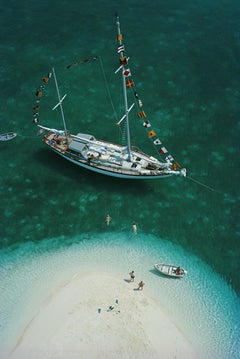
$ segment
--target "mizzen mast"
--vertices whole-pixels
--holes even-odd
[[[66,96],[66,93],[61,99],[60,93],[56,76],[54,68],[52,68],[52,70],[54,78],[56,88],[57,92],[58,100],[59,101],[57,105],[53,107],[52,111],[53,110],[54,110],[59,106],[61,111],[62,121],[63,119],[64,130],[66,138],[67,143],[68,143],[67,132],[66,124],[64,114],[62,103]]]

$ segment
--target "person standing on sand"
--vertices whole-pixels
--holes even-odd
[[[130,277],[130,282],[134,282],[135,275],[134,271],[132,271],[129,273]]]
[[[143,290],[143,286],[146,284],[141,280],[138,285],[138,290]]]

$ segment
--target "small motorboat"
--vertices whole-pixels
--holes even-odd
[[[186,270],[178,266],[163,264],[154,264],[155,269],[159,271],[161,273],[167,276],[179,278],[184,277],[187,272]]]
[[[7,132],[9,133],[0,134],[0,141],[7,141],[11,140],[17,136],[17,133],[13,132]]]

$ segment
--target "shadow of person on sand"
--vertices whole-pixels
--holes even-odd
[[[126,279],[125,277],[124,281],[127,283],[131,283],[131,280],[130,279]]]

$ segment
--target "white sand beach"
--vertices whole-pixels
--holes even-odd
[[[83,272],[75,275],[66,283],[54,290],[33,318],[20,336],[17,344],[11,353],[10,358],[15,359],[80,358],[97,359],[140,358],[192,358],[196,356],[192,347],[181,332],[181,328],[177,328],[173,321],[166,316],[160,304],[152,298],[148,292],[147,282],[143,290],[138,290],[138,280],[130,283],[127,278],[123,278],[119,276],[104,272]],[[113,306],[113,310],[109,310],[109,306]]]

